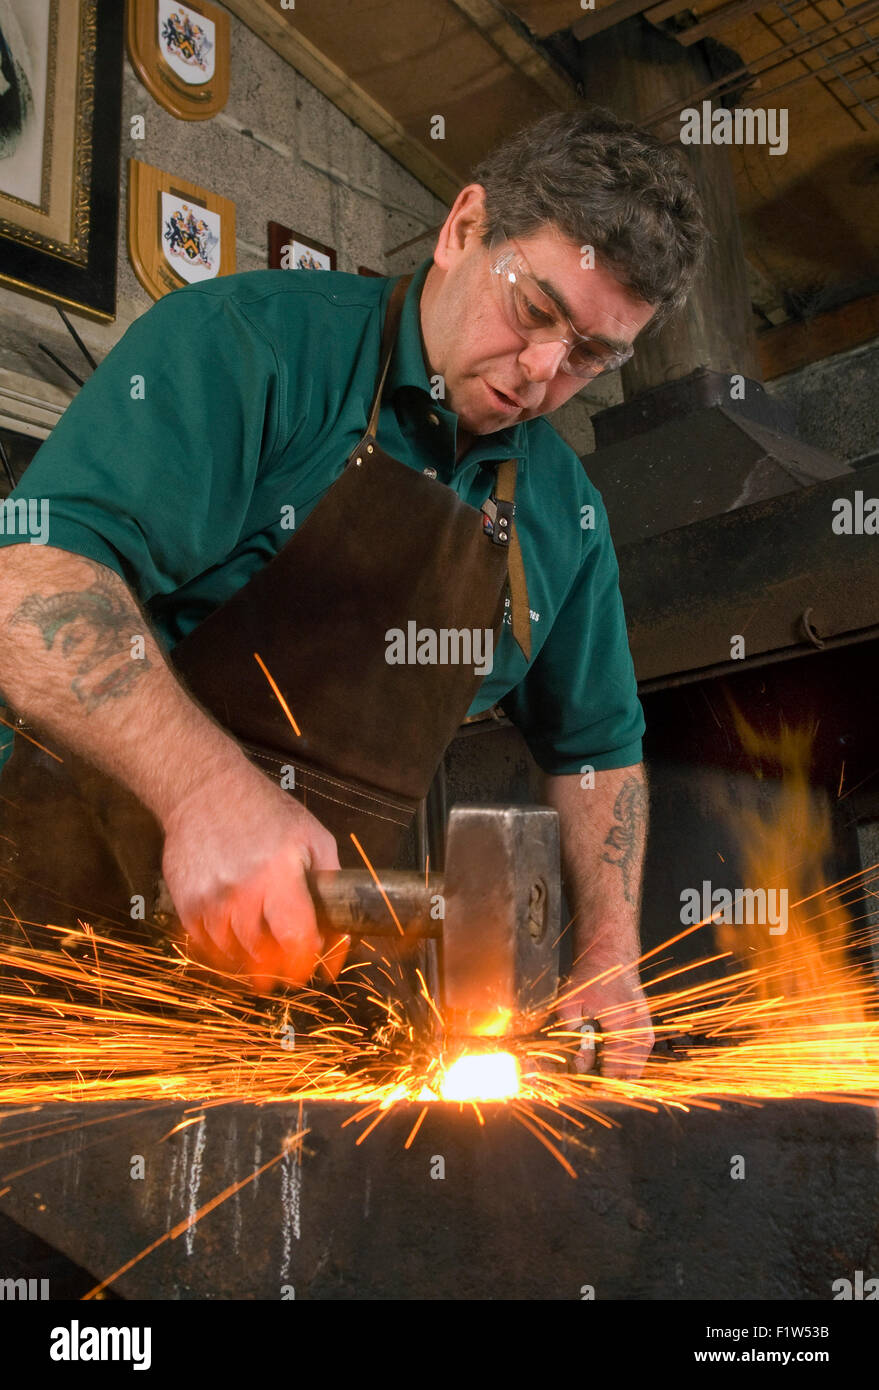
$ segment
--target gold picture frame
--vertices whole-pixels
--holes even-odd
[[[178,119],[195,121],[208,119],[224,108],[228,98],[230,67],[229,17],[227,13],[205,0],[127,0],[127,41],[130,60],[140,80],[155,100]]]
[[[5,120],[0,139],[0,284],[105,322],[115,318],[116,264],[119,195],[118,174],[122,73],[122,13],[115,0],[11,0],[4,10],[4,46],[7,56]]]

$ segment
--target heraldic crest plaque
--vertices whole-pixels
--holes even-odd
[[[176,117],[188,120],[206,119],[216,114],[227,102],[229,83],[229,19],[225,12],[203,0],[128,0],[128,46],[130,59],[141,81],[156,101]]]
[[[156,299],[182,285],[233,273],[235,269],[235,204],[174,175],[132,159],[129,163],[129,197],[128,238],[130,259],[140,283]]]

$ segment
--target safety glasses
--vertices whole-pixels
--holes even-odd
[[[491,276],[497,298],[507,323],[524,339],[536,343],[561,342],[568,348],[560,368],[571,375],[586,380],[620,369],[633,355],[634,347],[621,352],[599,339],[578,333],[557,302],[540,287],[519,247],[502,232],[492,240],[489,250]],[[621,337],[626,333],[621,323]]]

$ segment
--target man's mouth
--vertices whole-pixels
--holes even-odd
[[[495,388],[486,381],[484,383],[493,401],[500,410],[510,414],[519,413],[523,408],[521,404],[513,397]]]

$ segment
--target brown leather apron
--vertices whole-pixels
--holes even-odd
[[[495,496],[501,509],[489,538],[480,512],[462,501],[449,487],[388,455],[377,442],[379,411],[409,277],[402,278],[393,290],[386,315],[375,394],[366,428],[336,482],[276,556],[175,648],[172,659],[195,696],[247,747],[260,767],[278,777],[285,766],[293,769],[294,793],[336,837],[342,866],[363,864],[350,836],[355,833],[375,866],[391,867],[406,828],[483,679],[470,664],[388,664],[388,634],[483,629],[500,636],[511,546],[511,571],[522,570],[512,517],[517,460],[501,463]],[[530,631],[524,581],[511,592],[514,633],[527,648]],[[275,681],[300,732],[295,732],[255,655]]]
[[[375,395],[366,428],[337,480],[275,558],[176,647],[172,659],[196,696],[248,749],[259,766],[276,777],[292,766],[295,793],[336,837],[342,866],[362,865],[350,836],[356,834],[375,867],[391,868],[407,826],[482,681],[471,664],[391,665],[385,660],[388,630],[490,629],[500,635],[509,557],[513,633],[527,655],[530,650],[529,610],[522,563],[512,518],[516,459],[500,463],[492,508],[493,539],[484,530],[482,513],[462,502],[450,488],[386,454],[377,443],[379,411],[408,277],[393,289],[385,321]],[[162,832],[151,813],[120,785],[68,751],[60,764],[20,737],[0,784],[0,898],[26,921],[96,919],[125,928],[131,894],[144,895],[148,921],[157,909]],[[301,732],[294,732],[253,653],[258,653],[287,702]]]

